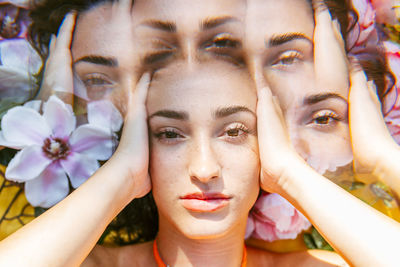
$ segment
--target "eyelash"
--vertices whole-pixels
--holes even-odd
[[[238,143],[244,140],[248,135],[250,131],[246,126],[240,123],[237,123],[232,125],[232,124],[225,128],[224,128],[223,132],[220,136],[230,142]],[[153,135],[159,141],[166,144],[172,144],[176,143],[182,140],[178,140],[186,137],[177,130],[173,128],[164,128]]]
[[[232,49],[238,48],[241,46],[240,41],[232,37],[232,35],[228,33],[220,33],[212,38],[211,40],[207,42],[206,47],[206,49]]]
[[[168,43],[162,40],[156,39],[158,40],[153,40],[151,46],[153,47],[154,51],[149,53],[144,56],[144,58],[143,62],[148,65],[155,64],[168,58],[173,55],[173,54],[176,50],[175,46]]]
[[[171,128],[164,128],[154,134],[155,138],[159,141],[166,144],[172,144],[178,142],[180,141],[177,139],[181,139],[185,137],[176,130],[177,129]]]
[[[233,142],[240,142],[247,138],[248,134],[250,134],[250,130],[244,125],[240,123],[234,123],[236,124],[232,124],[225,128],[223,133],[221,136],[221,137],[225,137],[228,141]],[[236,134],[237,135],[229,135],[229,132]]]
[[[282,66],[286,67],[294,64],[303,59],[303,56],[299,52],[292,50],[288,51],[286,51],[280,54],[278,59],[272,63],[274,64],[272,65],[278,66]],[[287,62],[288,61],[290,62]]]
[[[332,111],[327,110],[323,110],[318,112],[313,115],[311,123],[319,127],[327,127],[337,125],[335,124],[343,119],[339,116],[339,115]]]
[[[101,86],[108,86],[112,85],[112,82],[107,79],[104,75],[98,74],[89,74],[91,75],[87,75],[83,81],[83,82],[86,87]]]

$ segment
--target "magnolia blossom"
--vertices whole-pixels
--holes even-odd
[[[113,105],[107,101],[94,102],[88,105],[88,123],[76,127],[76,118],[73,113],[71,106],[67,105],[54,95],[43,106],[43,115],[38,112],[38,102],[32,102],[27,105],[12,108],[5,114],[1,122],[0,145],[17,149],[21,149],[9,163],[5,175],[7,179],[17,182],[25,182],[25,192],[27,199],[33,206],[50,207],[66,197],[69,192],[69,180],[73,188],[77,188],[93,174],[99,167],[99,160],[106,160],[111,156],[116,144],[115,131],[119,130],[122,124],[122,117]]]
[[[37,73],[39,71],[41,64],[41,60],[39,56],[36,52],[25,39],[12,39],[8,40],[0,41],[0,99],[3,101],[8,100],[9,102],[22,103],[28,99],[33,94],[32,89],[34,87],[34,80],[32,75]]]
[[[248,218],[246,233],[246,238],[251,236],[255,238],[265,240],[270,242],[282,239],[295,239],[302,231],[311,227],[311,223],[297,210],[286,200],[278,194],[271,194],[263,192],[261,196],[258,199],[253,209]]]

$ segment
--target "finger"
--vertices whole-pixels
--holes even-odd
[[[60,27],[57,35],[57,39],[55,48],[58,49],[69,49],[71,45],[71,42],[75,24],[76,16],[76,14],[77,13],[73,12],[66,15]]]
[[[50,54],[54,53],[56,42],[56,36],[53,34],[52,33],[49,45],[49,54]]]
[[[390,134],[386,126],[381,110],[381,104],[374,90],[375,86],[372,81],[368,83],[365,73],[360,70],[351,71],[350,78],[351,86],[349,96],[349,111],[350,129],[353,145],[357,145],[357,142],[360,141],[372,138],[378,142],[380,138],[391,140]]]
[[[348,87],[348,75],[347,60],[344,48],[344,43],[341,36],[337,21],[333,22],[329,11],[322,1],[315,1],[315,21],[316,23],[314,35],[314,58],[316,78],[320,86],[322,86],[327,89],[335,89],[343,87],[343,86]],[[338,40],[339,37],[342,41]]]
[[[145,106],[147,95],[148,90],[150,82],[150,73],[144,73],[138,82],[135,90],[133,94],[133,100],[132,102],[133,106]]]
[[[150,75],[147,73],[145,73],[138,82],[134,91],[130,90],[129,89],[128,96],[129,101],[128,105],[127,114],[125,115],[125,119],[124,126],[121,138],[119,147],[132,153],[136,152],[141,154],[145,153],[144,158],[145,160],[147,158],[148,134],[147,117],[147,113],[145,104],[149,85],[150,81]]]
[[[132,0],[119,0],[118,3],[118,11],[122,13],[130,13],[131,11],[132,4]]]
[[[264,152],[267,151],[277,151],[274,149],[284,149],[290,147],[290,143],[283,114],[278,101],[272,94],[269,88],[266,85],[265,87],[258,89],[257,117],[257,124],[259,143],[260,151]],[[261,156],[265,155],[261,152]]]

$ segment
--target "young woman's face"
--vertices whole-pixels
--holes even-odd
[[[315,86],[313,44],[313,32],[314,28],[313,11],[309,1],[303,0],[249,0],[247,8],[244,48],[247,54],[247,62],[254,78],[258,82],[268,84],[273,92],[278,97],[285,116],[291,138],[298,152],[318,171],[323,173],[327,170],[334,171],[336,167],[345,165],[351,162],[352,156],[349,138],[349,130],[347,118],[348,106],[347,100],[348,88],[339,88],[335,90],[328,90]]]
[[[89,100],[110,99],[124,115],[125,112],[126,91],[134,89],[139,75],[137,69],[140,64],[137,52],[137,43],[136,39],[133,35],[133,30],[132,15],[130,10],[119,10],[118,4],[105,3],[94,7],[84,12],[79,14],[76,23],[72,45],[73,68],[76,76],[74,88],[76,95],[81,96],[86,94]]]
[[[219,236],[236,227],[243,230],[250,209],[258,196],[259,186],[259,170],[258,147],[256,135],[256,94],[251,81],[246,71],[240,70],[228,63],[219,61],[187,66],[187,62],[173,64],[157,73],[150,87],[147,103],[150,133],[150,174],[152,181],[153,194],[158,208],[161,230],[165,227],[178,231],[191,238],[203,238]]]
[[[142,62],[145,68],[154,69],[165,67],[173,62],[181,60],[190,63],[199,63],[211,59],[222,59],[237,64],[243,61],[241,43],[244,28],[243,19],[245,15],[245,0],[196,0],[192,1],[180,0],[137,0],[134,5],[133,14],[135,18],[135,33],[140,41],[140,53]]]

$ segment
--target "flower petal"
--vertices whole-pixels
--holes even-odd
[[[275,229],[273,225],[260,221],[256,220],[254,221],[255,227],[255,231],[253,235],[255,238],[264,240],[270,242],[277,240],[278,240],[278,238],[274,230]]]
[[[122,125],[123,121],[122,115],[120,113],[117,108],[113,105],[111,101],[107,100],[101,100],[99,101],[95,101],[88,104],[88,119],[89,123],[97,126],[107,128],[105,129],[110,129],[114,132],[119,131]]]
[[[69,141],[71,146],[72,151],[81,153],[87,155],[93,159],[102,160],[106,160],[110,158],[116,146],[116,140],[111,131],[88,124],[79,127],[73,132]]]
[[[66,160],[61,160],[60,163],[68,175],[70,179],[72,186],[75,188],[79,187],[83,183],[100,167],[99,163],[96,159],[77,153],[71,153]]]
[[[18,182],[24,182],[35,178],[40,175],[47,166],[51,163],[51,159],[48,158],[43,154],[42,147],[38,146],[31,146],[25,148],[17,153],[14,157],[9,163],[6,170],[5,177],[10,180]]]
[[[19,106],[11,109],[4,115],[1,122],[1,126],[4,138],[8,142],[17,144],[25,146],[34,145],[42,145],[44,140],[51,135],[51,130],[44,119],[39,113],[32,109],[27,107]]]
[[[53,95],[49,99],[45,104],[43,110],[44,110],[43,115],[52,130],[54,135],[58,137],[64,138],[69,136],[76,126],[76,119],[74,115],[64,102],[57,97]]]
[[[21,149],[25,146],[17,143],[14,143],[10,142],[5,139],[3,134],[1,130],[0,133],[0,147],[2,146],[11,148],[16,149]]]
[[[0,49],[1,61],[2,65],[6,66],[13,69],[17,69],[23,71],[27,77],[29,73],[37,73],[39,70],[42,62],[38,54],[29,43],[26,39],[9,39],[0,43]]]
[[[38,112],[40,112],[42,101],[40,100],[32,100],[27,102],[22,106],[30,108]]]
[[[246,239],[250,237],[253,233],[255,228],[255,225],[253,217],[250,213],[247,220],[245,236],[245,240]]]
[[[40,174],[38,178],[25,182],[25,192],[27,200],[34,206],[40,206],[46,208],[48,208],[54,205],[63,199],[68,195],[69,189],[68,180],[66,175],[64,171],[61,166],[57,163],[49,165],[41,174]]]

